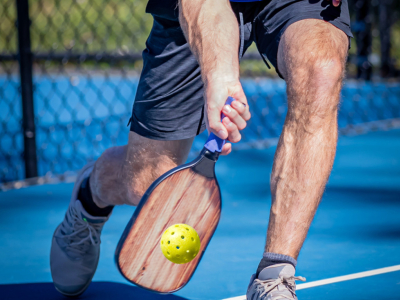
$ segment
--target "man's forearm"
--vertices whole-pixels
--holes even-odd
[[[180,14],[179,18],[182,29],[189,44],[200,65],[204,84],[218,77],[222,77],[239,78],[239,62],[238,58],[239,36],[239,31],[237,21],[228,0],[179,0],[179,6]]]

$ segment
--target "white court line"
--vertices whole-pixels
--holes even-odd
[[[307,283],[297,285],[296,290],[298,290],[310,288],[330,284],[345,281],[377,275],[391,272],[400,271],[400,265],[394,265],[396,266],[387,267],[373,270],[369,271],[361,272],[348,275],[340,276],[322,280],[315,281]],[[246,296],[245,295],[241,296],[223,299],[224,300],[246,300]]]

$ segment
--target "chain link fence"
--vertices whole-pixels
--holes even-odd
[[[147,0],[38,0],[29,2],[30,30],[32,61],[32,73],[35,135],[36,141],[37,174],[40,178],[21,182],[26,176],[26,146],[24,142],[26,131],[23,123],[24,99],[22,76],[19,61],[24,54],[18,51],[18,31],[25,20],[17,20],[17,0],[3,0],[0,9],[0,189],[21,187],[27,184],[72,179],[73,172],[81,168],[86,162],[94,160],[108,147],[126,144],[129,130],[126,125],[129,119],[142,65],[141,53],[152,24],[152,17],[144,13]],[[369,83],[348,80],[344,86],[339,121],[341,134],[358,134],[372,130],[380,130],[399,126],[400,112],[400,83]],[[264,148],[275,144],[282,128],[287,110],[285,84],[281,79],[258,77],[259,71],[249,72],[254,65],[263,66],[262,62],[255,59],[254,53],[247,54],[251,61],[245,62],[243,85],[252,109],[252,119],[243,133],[243,141],[233,149],[254,148]],[[201,148],[206,137],[206,132],[194,141],[193,154]]]
[[[0,79],[0,182],[8,180],[19,179],[24,178],[23,143],[23,137],[21,127],[21,102],[19,94],[19,88],[20,88],[17,57],[17,51],[18,45],[17,41],[16,18],[16,8],[14,0],[3,0],[0,6]]]

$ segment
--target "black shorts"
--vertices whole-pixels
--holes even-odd
[[[187,43],[179,23],[177,0],[150,0],[147,5],[146,12],[152,14],[154,19],[153,27],[146,43],[146,48],[143,52],[143,67],[132,112],[131,123],[131,130],[142,136],[152,139],[161,140],[177,140],[191,138],[205,130],[203,88],[199,66]],[[255,42],[260,54],[267,58],[277,70],[277,53],[280,40],[286,28],[293,23],[305,19],[320,19],[331,23],[352,38],[347,0],[343,0],[339,7],[331,6],[331,1],[319,0],[262,0],[264,1],[245,3],[231,2],[232,9],[237,17],[243,43],[243,54],[251,44]]]

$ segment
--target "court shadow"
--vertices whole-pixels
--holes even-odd
[[[394,228],[389,225],[385,227],[381,226],[380,228],[376,228],[376,226],[367,231],[363,232],[363,234],[367,239],[372,240],[383,240],[396,241],[400,241],[400,228]]]
[[[150,292],[135,286],[125,284],[108,282],[94,282],[89,286],[88,290],[76,299],[89,300],[93,299],[104,300],[126,299],[135,300],[143,299],[150,300],[186,300],[188,299],[173,295],[163,295]],[[68,299],[55,290],[53,283],[29,283],[25,284],[8,284],[0,285],[0,299],[15,300],[25,299],[34,300],[63,300]]]
[[[351,203],[357,205],[361,203],[366,204],[379,204],[380,206],[385,205],[395,205],[400,203],[400,190],[398,187],[388,188],[381,188],[355,187],[351,187],[329,186],[328,184],[324,197],[326,199],[330,198],[330,201],[334,200],[336,202],[347,202],[350,197]]]

